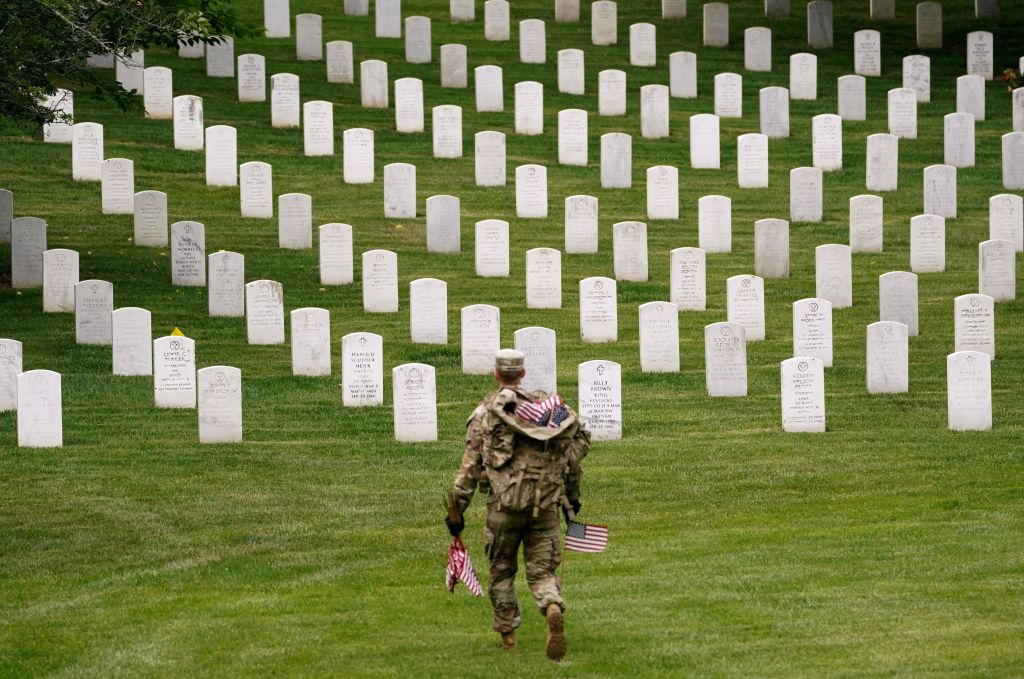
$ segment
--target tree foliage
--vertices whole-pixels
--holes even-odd
[[[86,67],[87,56],[94,54],[112,54],[115,59],[127,59],[134,51],[156,46],[176,48],[180,40],[190,43],[216,43],[221,35],[248,36],[257,32],[239,24],[228,0],[0,0],[0,126],[21,128],[27,125],[41,126],[60,118],[62,114],[50,108],[45,99],[61,88],[77,91],[90,91],[100,97],[114,100],[123,110],[139,105],[138,98],[125,90],[110,77]]]

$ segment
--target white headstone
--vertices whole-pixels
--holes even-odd
[[[216,125],[206,128],[205,134],[205,165],[206,185],[211,186],[236,186],[238,182],[237,143],[237,132],[235,128],[227,125]]]
[[[144,91],[144,50],[134,50],[127,57],[115,56],[115,77],[118,83],[127,91],[142,95]]]
[[[669,90],[667,86],[654,84],[640,87],[641,102],[640,111],[642,137],[652,139],[669,137]]]
[[[475,235],[475,271],[477,276],[486,277],[507,277],[509,273],[509,223],[503,220],[489,219],[477,222],[474,229]]]
[[[675,98],[697,98],[697,57],[695,53],[687,51],[680,51],[670,54],[670,95]]]
[[[849,198],[849,243],[852,252],[883,252],[884,212],[883,199],[878,196],[863,194]]]
[[[586,111],[581,109],[565,109],[558,112],[558,154],[559,164],[565,165],[584,166],[588,165],[588,115]]]
[[[765,27],[751,27],[744,30],[744,68],[749,71],[768,72],[772,71],[772,34],[770,29]]]
[[[393,394],[393,416],[395,439],[404,443],[427,442],[437,441],[437,401],[435,371],[433,366],[420,363],[410,363],[393,367],[392,372]]]
[[[271,38],[285,38],[290,37],[291,27],[289,0],[264,0],[264,23],[266,31],[266,37]]]
[[[326,43],[327,81],[333,83],[354,84],[354,63],[352,42],[343,40],[337,40]]]
[[[174,147],[179,150],[203,150],[204,136],[203,98],[193,95],[182,95],[173,98],[173,125]]]
[[[768,188],[769,182],[768,135],[756,133],[748,133],[738,136],[737,141],[737,172],[738,184],[740,188]]]
[[[714,78],[714,106],[715,114],[721,118],[742,118],[742,76],[734,73],[719,73]]]
[[[704,331],[704,350],[706,389],[709,397],[745,397],[747,393],[747,363],[745,341],[745,329],[741,324],[728,322],[720,322],[706,325]]]
[[[916,273],[941,272],[945,270],[945,221],[943,217],[933,214],[923,214],[911,218],[910,225],[910,256],[911,270]]]
[[[148,246],[165,247],[168,242],[167,194],[163,192],[152,190],[147,190],[136,193],[133,198],[134,216],[134,241],[137,246]]]
[[[710,253],[721,253],[732,252],[732,200],[726,196],[716,195],[701,196],[698,202],[698,235],[699,247]]]
[[[389,108],[389,91],[388,66],[386,62],[379,60],[372,59],[360,61],[360,85],[361,107],[366,108]]]
[[[439,158],[460,158],[463,154],[462,110],[460,106],[451,105],[442,105],[432,108],[432,132],[433,156]]]
[[[278,282],[270,280],[256,280],[245,285],[245,304],[247,335],[247,340],[250,345],[272,345],[283,344],[285,340],[283,293],[283,286]]]
[[[144,106],[145,116],[150,119],[169,120],[173,119],[173,75],[170,68],[158,66],[146,68],[144,74],[145,91],[144,96]]]
[[[370,250],[362,254],[362,271],[363,311],[373,313],[384,313],[397,312],[399,307],[398,292],[398,270],[397,253],[386,250]]]
[[[821,222],[823,209],[823,185],[822,172],[819,168],[803,167],[790,170],[790,220],[794,222]]]
[[[303,124],[304,156],[322,156],[334,154],[334,135],[333,106],[331,102],[319,100],[306,102],[303,105]]]
[[[706,307],[706,253],[702,248],[681,247],[673,249],[670,253],[670,301],[682,311],[703,311]]]
[[[870,0],[870,17],[873,19],[895,19],[895,0]]]
[[[947,394],[948,428],[954,431],[987,431],[992,429],[991,361],[988,354],[976,351],[960,351],[947,355]]]
[[[237,62],[238,102],[266,102],[266,74],[265,57],[257,54],[246,54],[238,57]]]
[[[1002,136],[1002,175],[1003,187],[1008,190],[1024,190],[1024,132],[1013,132]]]
[[[288,73],[279,73],[270,76],[271,90],[271,125],[275,128],[291,128],[300,126],[300,93],[299,76]]]
[[[943,43],[942,7],[940,2],[921,2],[916,5],[916,25],[917,47],[924,49],[942,49]]]
[[[202,59],[205,55],[205,44],[197,39],[198,34],[178,39],[178,57],[182,59]]]
[[[817,100],[817,56],[807,53],[797,53],[790,56],[789,92],[791,100]]]
[[[16,289],[41,287],[43,283],[43,253],[47,248],[47,225],[44,220],[34,217],[19,217],[11,220],[11,287]]]
[[[485,65],[474,68],[476,112],[500,112],[504,110],[503,83],[502,68],[495,65]]]
[[[755,221],[755,274],[762,278],[789,278],[789,224],[786,220],[770,218]]]
[[[523,135],[543,135],[544,121],[544,105],[543,86],[540,82],[526,81],[514,84],[514,121],[516,134]]]
[[[967,34],[967,74],[982,76],[986,80],[993,80],[993,34],[988,31],[974,31]]]
[[[484,131],[476,134],[474,138],[475,180],[477,186],[506,186],[506,138],[504,133],[493,131]]]
[[[557,52],[558,92],[582,96],[585,92],[585,59],[583,50],[577,49],[564,49]]]
[[[75,283],[74,288],[75,338],[77,344],[100,345],[111,345],[112,338],[113,285],[105,281],[91,279]]]
[[[441,76],[441,87],[446,88],[466,88],[468,84],[467,49],[465,45],[459,44],[445,44],[440,47]]]
[[[546,63],[546,29],[544,21],[539,19],[529,19],[519,22],[520,50],[520,61],[524,63],[541,64]]]
[[[816,281],[816,297],[830,301],[835,309],[840,309],[852,306],[852,253],[850,246],[842,244],[828,244],[815,247]]]
[[[854,73],[864,76],[881,76],[881,37],[879,31],[871,29],[867,29],[854,32]]]
[[[921,103],[930,103],[930,58],[920,55],[910,55],[903,58],[903,75],[902,84],[903,88],[912,89],[916,94],[916,100]]]
[[[612,361],[592,360],[579,364],[578,371],[579,417],[591,434],[592,440],[620,440],[622,436],[622,406],[621,365]]]
[[[810,356],[820,359],[825,367],[831,367],[833,363],[833,342],[832,303],[826,299],[816,298],[807,298],[792,303],[793,327],[793,356]]]
[[[548,196],[546,167],[539,165],[524,165],[516,168],[515,174],[516,186],[516,210],[518,218],[546,218],[548,214]]]
[[[906,335],[917,337],[919,333],[918,277],[915,273],[900,271],[895,271],[882,274],[879,278],[879,320],[897,322],[906,326]]]
[[[924,207],[923,212],[947,218],[957,218],[957,171],[955,167],[948,165],[932,165],[925,168],[923,172],[924,194]]]
[[[866,79],[860,75],[846,75],[840,77],[837,82],[838,92],[838,108],[839,116],[844,120],[866,120]]]
[[[312,247],[312,199],[308,194],[296,193],[281,194],[278,198],[279,247],[290,249],[308,249]]]
[[[23,370],[23,347],[21,342],[13,339],[0,339],[0,412],[17,410],[18,404],[18,376]]]
[[[620,70],[609,69],[600,71],[598,75],[598,114],[602,116],[621,116],[626,114],[627,107],[626,94],[626,73]]]
[[[383,340],[380,335],[367,332],[353,332],[342,337],[342,385],[343,406],[348,407],[361,407],[381,405],[383,401]]]
[[[601,46],[613,45],[617,43],[617,4],[610,0],[599,0],[591,4],[591,35],[592,45]]]
[[[553,330],[541,327],[527,327],[514,331],[514,348],[525,355],[524,367],[525,373],[521,384],[523,388],[529,391],[541,391],[548,394],[557,393],[557,374],[556,335]]]
[[[770,138],[788,138],[790,131],[789,108],[789,92],[786,88],[778,87],[767,87],[761,89],[759,93],[760,123],[760,132]]]
[[[690,117],[690,159],[691,167],[695,169],[720,169],[720,122],[718,116],[711,114],[698,114]]]
[[[485,0],[484,5],[484,35],[486,41],[508,41],[510,37],[510,8],[508,0]]]
[[[957,78],[956,85],[956,108],[957,112],[972,114],[977,121],[984,121],[986,117],[986,81],[979,75],[965,75]]]
[[[741,324],[745,330],[745,337],[747,341],[759,341],[765,339],[765,304],[763,279],[758,276],[746,275],[736,275],[727,279],[727,321]]]
[[[170,251],[172,284],[178,286],[201,287],[206,286],[206,266],[205,225],[192,221],[183,221],[170,224]]]
[[[241,372],[238,368],[220,365],[203,368],[198,371],[198,405],[199,437],[200,443],[206,444],[219,443],[240,443],[243,437]]]
[[[824,432],[826,428],[824,390],[824,366],[821,360],[810,356],[798,356],[781,362],[781,384],[782,424],[784,432]]]
[[[354,281],[353,264],[353,237],[351,225],[343,223],[330,223],[319,226],[318,232],[320,273],[320,285],[345,285],[350,284]]]
[[[812,154],[814,167],[824,172],[842,170],[843,149],[842,144],[842,120],[840,116],[833,114],[821,114],[812,117]]]
[[[153,352],[151,312],[140,307],[125,307],[113,311],[111,315],[112,331],[112,354],[113,374],[119,376],[148,376],[153,374]]]
[[[630,65],[642,67],[652,67],[656,65],[656,29],[654,25],[649,23],[637,23],[631,25],[629,31],[630,42],[629,47]]]
[[[72,129],[72,173],[74,181],[101,181],[101,164],[104,158],[103,125],[96,123],[87,122],[75,124]]]
[[[648,262],[647,229],[645,223],[634,221],[627,221],[613,224],[613,251],[614,273],[616,280],[639,282],[646,282],[648,278]]]
[[[367,16],[369,13],[369,0],[344,0],[344,14],[348,16]]]
[[[985,353],[994,359],[996,354],[994,318],[995,314],[994,301],[990,296],[976,293],[957,296],[954,301],[955,331],[955,351],[976,351]]]
[[[134,206],[134,164],[132,160],[121,158],[114,158],[101,161],[101,201],[103,214],[132,214]]]
[[[408,163],[392,163],[384,166],[384,216],[391,218],[415,218],[417,214],[416,191],[416,167]]]
[[[584,195],[575,195],[565,198],[565,215],[564,224],[566,253],[596,253],[598,249],[598,199],[592,196]]]
[[[11,223],[13,219],[14,206],[13,205],[13,196],[12,192],[6,189],[0,189],[0,243],[10,243],[11,239]]]
[[[452,22],[470,22],[475,20],[475,4],[476,0],[450,0],[450,17]]]
[[[348,128],[343,133],[343,174],[344,182],[348,184],[357,184],[372,183],[374,179],[374,131],[364,128]]]
[[[632,184],[632,137],[624,133],[608,133],[601,136],[601,188],[630,188]]]
[[[114,55],[110,52],[104,53],[92,53],[87,55],[86,62],[86,67],[93,69],[114,69]]]
[[[669,19],[685,18],[687,15],[687,0],[662,0],[662,19]]]
[[[208,312],[211,317],[245,317],[245,277],[244,256],[240,253],[222,250],[208,255]]]
[[[460,231],[461,227],[459,198],[449,195],[437,195],[426,198],[426,240],[428,252],[451,253],[456,254],[460,252]]]
[[[206,46],[206,73],[208,77],[221,78],[235,78],[235,62],[233,37],[227,36],[218,36],[217,41]]]
[[[993,196],[989,199],[989,238],[1009,241],[1015,244],[1015,249],[1019,252],[1024,250],[1024,199],[1020,196],[1006,193]]]
[[[580,19],[580,0],[555,0],[555,20],[558,22],[578,22]]]
[[[241,165],[239,169],[239,176],[241,215],[244,217],[269,219],[273,217],[273,191],[272,168],[269,163],[257,161],[250,161]]]
[[[807,44],[814,49],[827,49],[833,47],[833,7],[831,2],[827,0],[814,0],[807,4]]]
[[[297,376],[325,376],[331,374],[331,359],[330,312],[324,308],[306,307],[292,310],[290,314],[292,373]]]
[[[42,448],[63,447],[61,377],[59,373],[47,370],[31,370],[18,374],[17,379],[17,426],[19,447]]]
[[[196,407],[196,373],[195,340],[182,336],[164,336],[153,341],[153,372],[154,400],[156,408],[179,408],[190,409]]]
[[[581,340],[586,343],[617,342],[617,284],[615,280],[603,277],[590,277],[580,281],[579,288],[580,322]]]
[[[641,372],[678,372],[680,367],[679,351],[680,347],[679,334],[679,322],[678,307],[670,302],[657,301],[639,305],[639,336]]]
[[[410,16],[405,19],[405,61],[412,64],[426,64],[432,62],[432,35],[430,18],[422,16]]]
[[[535,309],[546,308],[561,308],[562,304],[561,275],[561,254],[559,250],[551,248],[535,248],[526,251],[526,290],[527,308]]]
[[[1017,88],[1012,95],[1012,131],[1024,131],[1024,88]]]
[[[1004,240],[988,240],[979,244],[979,276],[978,291],[993,298],[994,302],[1013,301],[1016,297],[1016,272],[1015,259],[1016,249],[1014,243]]]
[[[729,43],[729,5],[721,2],[714,2],[703,5],[703,45],[713,47],[726,47]]]
[[[867,142],[866,169],[866,188],[871,191],[896,191],[898,184],[898,172],[899,168],[898,157],[899,139],[896,135],[883,133],[868,135]]]
[[[378,0],[374,3],[375,13],[375,36],[378,38],[401,38],[402,23],[401,20],[401,0]]]
[[[866,364],[867,393],[906,393],[909,388],[908,327],[903,323],[884,320],[867,325]]]
[[[72,130],[74,119],[74,93],[70,90],[58,88],[53,94],[44,98],[44,106],[55,114],[54,121],[43,125],[43,141],[49,143],[61,143],[68,144],[72,143]],[[170,70],[165,68],[160,71],[166,72],[167,84],[166,108],[167,114],[163,117],[170,118]],[[146,69],[145,74],[146,87],[148,91],[150,76],[150,69]],[[154,117],[149,114],[148,102],[144,107],[147,112],[147,117]],[[144,103],[149,101],[147,91],[144,97]]]
[[[468,374],[489,375],[495,371],[495,354],[500,348],[500,311],[497,307],[485,304],[476,304],[462,308],[460,313],[461,325],[461,353],[462,373]]]
[[[647,215],[650,220],[666,219],[675,220],[679,218],[679,199],[678,170],[675,166],[661,165],[648,168],[646,185],[647,191]]]
[[[897,137],[913,139],[917,139],[917,91],[907,88],[889,89],[888,96],[888,116],[889,132]]]
[[[944,116],[944,162],[955,167],[973,167],[975,163],[975,119],[973,115],[968,113],[952,113]]]
[[[412,342],[422,344],[448,344],[448,322],[447,285],[444,281],[434,278],[422,278],[410,282],[410,333]]]
[[[49,313],[70,313],[75,311],[75,286],[79,281],[79,252],[67,249],[50,249],[42,253],[43,311]]]

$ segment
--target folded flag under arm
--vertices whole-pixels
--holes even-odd
[[[569,551],[588,553],[598,553],[604,551],[608,540],[608,526],[586,524],[574,521],[568,521],[566,534],[565,549]]]

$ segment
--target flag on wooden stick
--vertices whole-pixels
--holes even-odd
[[[454,593],[455,587],[460,579],[476,597],[482,596],[482,588],[478,579],[467,551],[460,537],[455,537],[449,551],[449,557],[446,572],[446,586],[449,592]]]
[[[606,546],[608,538],[608,526],[586,524],[574,521],[568,521],[566,534],[565,549],[569,551],[588,553],[596,553],[603,552]]]

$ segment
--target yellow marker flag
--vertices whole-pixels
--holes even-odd
[[[170,336],[179,336],[183,337],[186,335],[177,327],[176,326],[170,334]]]

